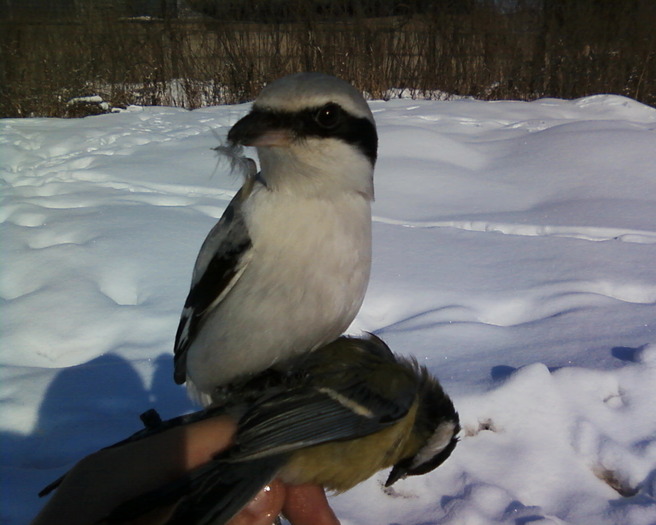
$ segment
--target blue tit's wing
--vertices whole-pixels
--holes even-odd
[[[290,452],[298,449],[333,441],[359,438],[374,433],[395,423],[407,414],[415,399],[417,392],[417,385],[409,375],[407,380],[396,381],[389,393],[381,395],[377,388],[370,388],[368,383],[355,380],[339,387],[325,386],[289,390],[258,404],[245,414],[240,421],[235,446],[227,454],[227,461],[239,461]]]
[[[287,460],[287,456],[279,455],[245,462],[226,465],[215,460],[191,473],[189,488],[167,525],[187,525],[191,523],[198,525],[214,525],[226,523],[251,501],[264,486],[271,482]]]
[[[242,204],[251,191],[253,184],[246,183],[235,196],[219,221],[209,233],[201,248],[195,264],[190,291],[186,300],[177,331],[174,349],[175,381],[180,384],[186,381],[186,353],[209,313],[219,305],[241,276],[252,256],[252,244],[242,210]]]
[[[235,446],[177,480],[118,506],[102,523],[126,523],[160,510],[175,507],[166,521],[167,525],[210,525],[225,524],[257,494],[259,490],[273,479],[288,460],[288,454],[297,449],[330,441],[353,438],[368,435],[394,423],[389,417],[391,412],[402,418],[400,407],[407,401],[398,404],[369,399],[366,404],[342,397],[346,394],[326,389],[304,388],[273,396],[248,413],[240,421]]]
[[[171,525],[221,525],[226,523],[240,511],[264,486],[272,481],[287,459],[285,454],[247,462],[227,464],[212,460],[196,468],[184,476],[159,488],[136,497],[116,507],[101,523],[106,524],[121,524],[130,523],[138,519],[148,519],[149,513],[155,512],[159,521],[151,521]],[[165,522],[160,518],[166,514]]]

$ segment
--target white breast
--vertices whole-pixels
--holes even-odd
[[[208,320],[189,350],[187,365],[188,377],[197,391],[209,393],[218,385],[225,384],[239,376],[268,368],[277,361],[322,345],[340,336],[353,320],[362,303],[369,278],[371,259],[371,213],[369,200],[360,194],[348,193],[326,199],[314,198],[299,199],[285,192],[273,192],[260,186],[249,197],[244,210],[253,244],[254,256],[237,284]]]

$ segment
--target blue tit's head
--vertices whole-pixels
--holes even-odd
[[[421,383],[418,396],[419,404],[416,417],[411,434],[411,439],[415,444],[415,452],[410,456],[404,458],[395,464],[384,486],[390,486],[400,479],[407,476],[420,475],[427,473],[438,467],[450,456],[458,441],[457,436],[460,430],[459,418],[451,400],[445,393],[438,382],[425,368],[421,367],[418,371],[421,377]]]

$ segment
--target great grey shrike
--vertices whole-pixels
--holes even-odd
[[[317,73],[303,73],[286,76],[264,87],[249,113],[232,127],[227,137],[230,145],[256,146],[261,170],[257,175],[248,177],[204,242],[196,260],[189,294],[185,303],[175,341],[175,382],[186,383],[191,396],[208,405],[217,391],[304,352],[311,351],[334,340],[349,326],[361,306],[369,278],[371,261],[371,202],[373,198],[373,172],[377,154],[377,135],[373,115],[360,93],[350,84],[333,76]]]

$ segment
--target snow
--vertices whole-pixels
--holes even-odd
[[[431,474],[398,482],[392,489],[383,489],[384,473],[331,500],[343,524],[494,524],[653,525],[656,521],[656,193],[656,111],[627,98],[601,95],[571,101],[548,99],[533,102],[433,101],[392,100],[371,102],[381,136],[374,211],[374,268],[365,304],[349,332],[374,331],[397,352],[414,355],[440,378],[461,414],[462,439],[449,461]],[[0,523],[26,524],[42,504],[35,493],[85,455],[138,429],[137,415],[153,406],[166,418],[193,409],[183,390],[172,382],[171,346],[196,254],[205,236],[240,185],[212,150],[249,105],[186,110],[158,107],[130,107],[124,112],[73,120],[45,119],[2,120],[0,160],[3,180],[0,369],[2,500]]]
[[[102,109],[106,111],[110,108],[109,103],[104,101],[99,95],[93,95],[89,96],[75,97],[67,101],[67,105],[81,104],[97,104]]]

